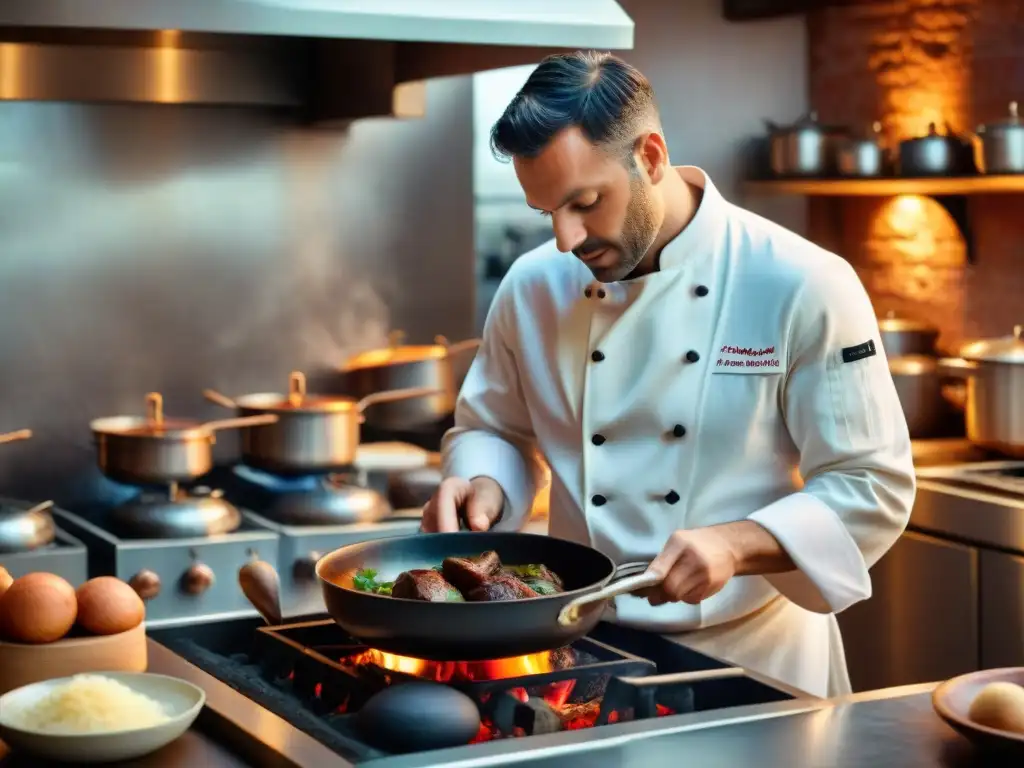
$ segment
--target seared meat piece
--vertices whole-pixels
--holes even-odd
[[[417,569],[401,573],[395,581],[391,593],[393,597],[416,600],[435,602],[463,602],[464,598],[458,590],[443,578],[441,574],[432,569]]]
[[[560,577],[543,564],[530,564],[528,565],[519,565],[505,566],[503,569],[513,574],[539,594],[548,595],[564,592],[564,585]]]
[[[470,601],[506,601],[536,597],[540,595],[512,574],[506,573],[501,573],[481,583],[474,589],[465,593],[466,599]]]
[[[442,573],[446,579],[464,594],[474,590],[491,577],[497,575],[502,567],[498,554],[492,550],[472,558],[451,557],[445,558],[442,563]]]

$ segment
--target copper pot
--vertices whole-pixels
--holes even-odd
[[[428,397],[437,391],[427,387],[399,389],[373,393],[359,399],[341,396],[308,395],[306,389],[306,379],[303,373],[297,371],[290,373],[288,393],[259,393],[230,398],[213,390],[204,390],[204,396],[214,403],[235,409],[240,416],[275,415],[275,423],[247,428],[242,431],[242,460],[248,466],[278,475],[324,474],[349,468],[354,465],[359,445],[363,411],[372,404]]]
[[[478,348],[481,343],[480,338],[451,343],[441,335],[436,337],[433,345],[403,345],[403,332],[397,331],[389,335],[389,347],[367,351],[348,359],[341,369],[345,376],[349,390],[358,396],[365,397],[375,392],[409,388],[429,388],[438,393],[431,397],[391,402],[375,406],[366,413],[367,425],[383,429],[398,430],[413,429],[436,423],[450,416],[454,410],[459,387],[452,360],[462,353]]]
[[[163,399],[159,393],[148,393],[146,397],[147,416],[106,416],[90,423],[96,442],[98,464],[104,474],[115,481],[135,485],[162,485],[193,480],[209,472],[213,467],[212,450],[218,430],[274,423],[277,417],[262,415],[205,422],[183,419],[165,419],[163,412]]]

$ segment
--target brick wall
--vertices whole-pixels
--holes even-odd
[[[866,127],[876,120],[882,122],[885,139],[890,144],[925,133],[930,122],[947,123],[954,131],[973,130],[976,124],[1004,117],[1010,100],[1024,101],[1024,0],[884,0],[865,5],[814,11],[808,15],[810,99],[823,121]],[[1008,335],[1014,324],[1024,322],[1024,195],[984,195],[970,200],[977,263],[966,264],[964,243],[945,210],[927,197],[845,199],[838,207],[828,200],[811,200],[809,213],[811,237],[848,258],[861,274],[880,315],[888,310],[929,320],[942,328],[941,344],[951,346],[968,337]]]

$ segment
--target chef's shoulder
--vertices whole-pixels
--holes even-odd
[[[868,295],[857,273],[848,261],[787,229],[747,211],[742,211],[738,219],[748,251],[743,260],[749,271],[748,277],[770,296],[774,296],[789,326],[790,338],[797,342],[824,333],[844,343],[868,334],[871,338],[878,333],[877,321]]]
[[[497,305],[541,310],[544,306],[554,306],[577,296],[590,279],[590,272],[580,261],[570,254],[560,252],[556,247],[555,240],[551,239],[515,259],[499,285],[494,300]]]

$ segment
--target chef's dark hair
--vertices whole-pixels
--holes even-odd
[[[495,158],[506,160],[516,157],[533,157],[539,154],[555,135],[566,128],[577,126],[591,143],[622,153],[623,160],[633,160],[632,143],[644,127],[657,118],[653,87],[640,71],[612,54],[589,51],[548,56],[536,68],[492,128],[490,143]]]

